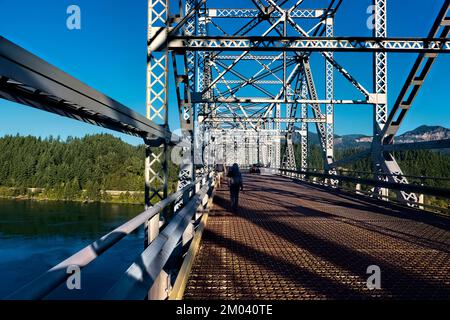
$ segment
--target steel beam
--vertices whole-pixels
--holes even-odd
[[[169,36],[169,41],[168,45],[170,50],[209,51],[252,51],[259,52],[266,51],[275,52],[284,51],[325,52],[329,51],[338,52],[399,52],[422,53],[450,53],[450,39],[445,40],[429,38],[381,38],[359,37],[336,37],[329,39],[314,37],[307,38],[297,37],[263,36],[250,36],[244,37],[240,36],[230,37],[219,36],[215,37],[210,36],[196,37],[176,36]]]
[[[303,170],[307,170],[308,166],[308,156],[309,152],[308,139],[309,130],[308,129],[308,125],[306,122],[302,122],[301,127],[301,131],[307,134],[302,134],[300,139],[301,149],[300,162],[301,160],[300,169]],[[308,93],[308,89],[305,76],[303,76],[301,82],[301,98],[306,100]],[[308,116],[308,104],[304,103],[301,106],[301,110],[300,114],[302,118]],[[303,178],[305,176],[300,176]]]
[[[211,118],[207,118],[203,121],[208,122],[251,122],[249,123],[258,122],[263,122],[286,123],[295,123],[299,122],[312,123],[326,123],[326,118],[294,118],[296,117],[288,118],[281,118],[263,117],[259,118],[241,117],[233,117],[218,116]]]
[[[212,104],[216,103],[229,104],[268,104],[287,103],[292,104],[297,103],[302,104],[329,104],[350,105],[359,104],[363,105],[368,104],[374,104],[367,100],[337,100],[319,99],[317,95],[315,98],[305,99],[298,99],[294,100],[290,99],[275,98],[255,97],[240,97],[234,98],[218,97],[211,99],[206,99],[202,98],[198,97],[193,97],[192,101],[195,103],[207,103]]]
[[[113,99],[92,88],[15,44],[0,36],[0,97],[15,102],[70,118],[107,128],[113,130],[149,139],[171,139],[171,134],[167,127],[159,125]]]
[[[147,41],[148,47],[146,93],[146,115],[149,120],[160,122],[163,127],[168,128],[169,72],[169,52],[167,48],[167,42],[162,46],[166,49],[160,50],[155,50],[155,43],[158,39],[159,35],[168,33],[169,23],[169,0],[148,0],[148,36]],[[146,150],[145,167],[145,205],[146,209],[154,205],[154,203],[164,199],[168,196],[169,175],[168,171],[169,157],[169,140],[165,140],[153,141],[145,139]],[[145,235],[144,248],[150,245],[157,234],[159,230],[159,220],[156,226],[154,221],[148,220],[145,224]],[[148,294],[148,299],[153,299],[161,295],[151,289]],[[164,211],[163,217],[167,214]]]
[[[305,59],[303,62],[303,70],[305,77],[309,95],[310,99],[314,100],[318,100],[318,97],[313,77],[309,59]],[[328,169],[328,164],[332,163],[332,159],[328,159],[327,154],[327,141],[326,124],[322,123],[316,123],[316,127],[318,135],[325,167]],[[322,113],[320,104],[314,102],[311,106],[315,118],[323,118],[324,114]]]
[[[373,65],[374,69],[373,80],[373,90],[377,98],[378,103],[374,105],[373,112],[373,129],[372,152],[372,156],[373,170],[375,175],[374,178],[382,181],[385,177],[380,174],[389,170],[385,160],[381,152],[381,133],[386,122],[387,114],[387,90],[388,86],[387,61],[387,52],[375,52],[373,55]],[[387,35],[387,0],[373,0],[374,6],[374,23],[373,36],[376,38],[385,38]],[[383,196],[387,196],[388,190],[375,188],[375,192]],[[390,162],[392,167],[398,167],[398,166],[394,160]],[[401,168],[396,168],[397,173]]]
[[[261,14],[261,10],[254,8],[209,8],[207,11],[207,16],[210,18],[233,18],[231,19],[244,18],[246,19],[251,18],[258,18]],[[289,17],[296,19],[298,18],[305,19],[318,19],[322,18],[325,13],[325,9],[296,9],[289,12]],[[278,18],[282,15],[279,12],[274,10],[270,11],[266,9],[267,12],[264,12],[264,15],[274,18]]]
[[[437,54],[420,54],[417,58],[393,107],[386,121],[386,125],[383,129],[383,144],[386,145],[392,143],[398,131],[414,100],[421,88],[429,72],[438,56]],[[428,37],[447,39],[450,33],[450,27],[448,21],[450,21],[450,17],[447,16],[450,6],[450,0],[446,0],[443,5],[434,24],[429,32]]]
[[[334,104],[330,103],[325,105],[326,111],[326,151],[327,163],[332,163],[334,160]],[[333,64],[329,61],[334,59],[334,54],[335,53],[331,52],[324,53],[328,59],[325,59],[325,82],[326,100],[334,100],[334,69]],[[325,22],[326,26],[326,37],[330,38],[334,36],[334,18],[328,17]]]

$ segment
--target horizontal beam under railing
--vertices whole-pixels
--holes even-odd
[[[356,183],[395,190],[429,195],[433,196],[446,198],[450,198],[450,189],[438,188],[426,186],[421,186],[409,184],[391,183],[393,182],[380,181],[372,179],[356,178],[347,176],[337,175],[333,175],[325,173],[321,173],[306,171],[283,169],[277,169],[281,172],[295,173],[308,176],[331,179],[348,182]]]
[[[192,183],[183,188],[157,203],[153,206],[87,246],[52,268],[34,280],[30,282],[10,295],[5,299],[18,300],[35,300],[42,299],[64,282],[70,275],[66,271],[69,266],[77,266],[81,268],[86,266],[126,236],[131,233],[152,218],[166,207],[183,196],[184,193],[193,188],[196,184]]]

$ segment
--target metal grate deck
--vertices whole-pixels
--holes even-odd
[[[450,233],[447,220],[430,216],[424,217],[413,211],[392,208],[386,203],[361,200],[336,193],[329,193],[318,188],[293,182],[286,178],[271,176],[245,175],[245,191],[240,198],[240,210],[235,214],[229,212],[229,194],[225,184],[216,194],[213,209],[204,232],[201,246],[189,278],[184,299],[357,299],[380,298],[409,299],[450,299]],[[378,265],[381,269],[381,290],[369,290],[366,285],[367,275],[366,270],[369,265]]]

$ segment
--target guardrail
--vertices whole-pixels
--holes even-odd
[[[403,207],[406,203],[410,209],[412,207],[422,210],[429,209],[426,211],[446,217],[450,217],[450,210],[448,206],[442,206],[424,203],[424,195],[433,196],[440,198],[450,199],[450,189],[419,185],[410,184],[392,183],[385,181],[380,181],[373,179],[366,179],[359,177],[344,176],[339,174],[335,175],[324,173],[320,173],[316,171],[307,171],[283,169],[278,169],[279,173],[288,177],[301,181],[335,189],[348,193],[392,202]],[[377,193],[372,190],[364,190],[360,187],[364,185],[383,188],[399,191],[413,192],[419,195],[419,201],[398,201],[394,198],[390,196]],[[350,188],[341,182],[347,182],[355,184],[355,188]],[[338,183],[331,184],[331,180],[338,181]],[[358,171],[347,171],[350,173],[355,173]],[[422,178],[431,179],[431,177],[420,177]],[[442,180],[447,181],[447,178],[442,178]]]
[[[423,176],[414,175],[398,174],[392,173],[394,174],[380,173],[379,176],[382,177],[402,177],[410,179],[423,181],[428,180],[449,181],[450,181],[450,178],[445,177]],[[335,168],[334,170],[340,174],[340,175],[349,174],[363,175],[374,176],[374,172],[365,171],[361,171],[345,169]],[[317,172],[324,171],[324,169],[318,168],[308,168],[309,172]]]
[[[155,282],[178,244],[189,224],[193,219],[196,209],[205,200],[203,200],[212,184],[206,183],[201,189],[179,213],[175,215],[168,225],[164,229],[133,263],[119,280],[110,290],[105,297],[107,299],[130,300],[142,300],[149,294],[149,290]]]
[[[381,181],[373,179],[362,178],[358,178],[340,175],[334,175],[330,174],[307,171],[284,169],[277,169],[281,172],[293,173],[296,174],[321,178],[330,179],[354,183],[395,190],[401,191],[418,193],[423,194],[446,198],[450,198],[450,189],[431,187],[427,186],[423,186],[408,184],[394,183],[385,181]]]
[[[144,299],[145,294],[140,296],[137,292],[141,293],[144,289],[148,292],[153,282],[153,276],[158,275],[166,262],[189,223],[189,219],[197,212],[197,208],[205,202],[205,197],[210,195],[214,186],[214,179],[210,177],[203,186],[184,206],[180,211],[174,214],[161,233],[159,233],[159,213],[172,203],[180,199],[195,188],[197,182],[188,185],[148,209],[87,246],[8,296],[6,300],[36,300],[44,298],[59,286],[66,281],[69,276],[66,269],[73,265],[83,268],[135,230],[146,223],[153,224],[157,229],[154,239],[137,260],[144,262],[143,266],[151,265],[151,274],[149,269],[141,270],[144,274],[151,275],[150,280],[144,283],[149,286],[145,288],[141,281],[138,288],[133,286],[125,286],[129,288],[136,288],[136,293],[128,292],[120,293],[118,288],[125,288],[122,283],[128,283],[128,277],[136,267],[134,263],[127,272],[108,294],[107,298],[113,298],[121,296]]]

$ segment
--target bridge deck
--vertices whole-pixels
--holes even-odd
[[[184,299],[355,299],[378,298],[419,298],[450,299],[450,233],[447,220],[393,207],[386,203],[353,198],[337,193],[329,193],[317,187],[295,183],[283,177],[245,175],[245,190],[240,199],[240,210],[235,214],[229,212],[229,194],[225,183],[216,193],[214,206],[203,235],[201,247],[193,266],[184,295]],[[367,277],[366,270],[369,265],[378,265],[381,270],[381,290],[369,290],[366,285]]]

